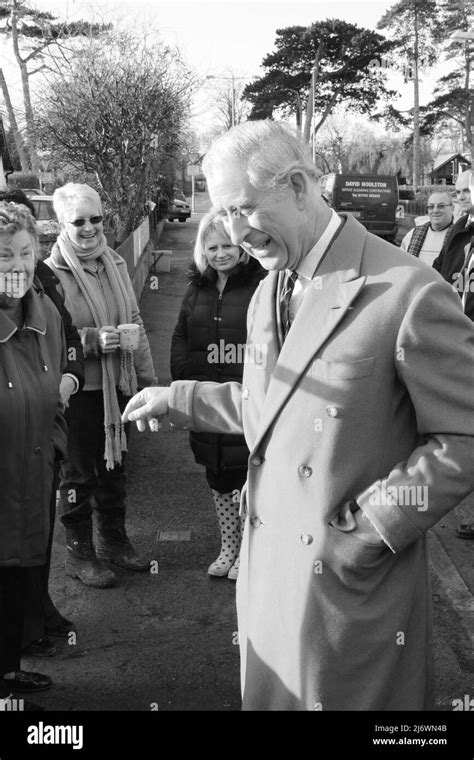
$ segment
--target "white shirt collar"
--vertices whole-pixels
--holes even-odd
[[[312,279],[331,241],[342,222],[342,220],[334,210],[330,209],[331,213],[331,217],[327,226],[321,236],[313,247],[300,263],[296,270],[298,276],[308,280]]]

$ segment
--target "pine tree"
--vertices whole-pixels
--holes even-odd
[[[421,168],[420,117],[419,88],[420,69],[433,63],[436,58],[436,43],[440,36],[438,7],[435,0],[400,0],[396,4],[389,8],[377,24],[377,28],[388,30],[394,43],[394,48],[401,60],[405,74],[406,81],[412,80],[414,100],[413,113],[413,176],[412,180],[415,188],[420,182]]]

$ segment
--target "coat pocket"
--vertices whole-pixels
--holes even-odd
[[[313,376],[328,380],[339,380],[354,379],[369,376],[373,374],[375,366],[375,357],[366,357],[353,362],[331,361],[318,358],[312,363],[310,371]]]

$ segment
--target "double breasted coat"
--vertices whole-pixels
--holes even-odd
[[[255,365],[249,350],[242,385],[178,382],[171,384],[170,420],[173,425],[198,430],[244,431],[250,452],[245,505],[247,513],[237,591],[243,710],[419,710],[432,708],[431,601],[426,540],[427,530],[474,488],[474,394],[474,326],[462,313],[459,298],[434,270],[369,233],[349,215],[331,243],[303,299],[284,344],[280,342],[276,304],[282,273],[272,272],[258,287],[248,311],[248,343],[266,352],[266,362]],[[376,529],[371,538],[342,515],[343,504],[354,498]]]

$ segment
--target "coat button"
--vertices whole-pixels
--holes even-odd
[[[305,545],[308,545],[312,543],[313,542],[313,538],[310,534],[303,533],[300,537],[301,542]]]
[[[312,468],[306,465],[302,465],[298,468],[298,472],[301,477],[306,477],[306,478],[311,476],[313,471]]]
[[[242,393],[242,397],[245,401],[246,400],[249,398],[250,393],[248,388],[244,388]]]
[[[334,418],[339,416],[339,410],[334,406],[329,406],[325,408],[328,415],[329,416]]]
[[[257,456],[253,456],[250,460],[250,463],[255,466],[260,466],[263,462],[263,457],[258,455],[255,455]]]
[[[250,522],[253,527],[258,527],[261,525],[261,521],[259,517],[258,516],[254,516],[250,518]]]
[[[41,453],[41,449],[38,445],[38,447],[35,447],[34,452],[35,455],[39,455]]]

